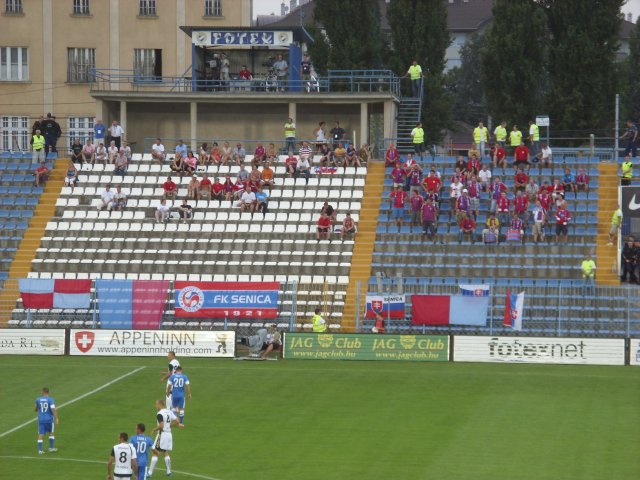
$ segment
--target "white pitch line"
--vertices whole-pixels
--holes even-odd
[[[108,382],[97,388],[79,396],[71,400],[56,407],[58,409],[65,407],[96,393],[127,377],[136,373],[146,368],[146,366],[142,366],[127,373]],[[35,417],[28,421],[27,421],[20,425],[2,433],[0,433],[0,438],[1,438],[22,428],[28,425],[37,421],[37,417]]]
[[[79,459],[56,457],[47,457],[39,456],[41,457],[25,456],[0,456],[0,459],[16,459],[21,460],[54,461],[64,461],[80,463],[99,464],[103,465],[107,462],[93,460]],[[222,480],[218,478],[176,470],[172,470],[172,472],[182,475],[198,478],[205,480]],[[156,469],[160,471],[166,471],[161,468]]]

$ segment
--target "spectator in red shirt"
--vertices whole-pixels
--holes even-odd
[[[289,176],[289,177],[293,177],[295,174],[298,161],[294,154],[290,151],[288,156],[285,161],[286,170]]]
[[[225,181],[223,185],[225,197],[225,200],[230,201],[232,200],[234,192],[234,184],[229,175],[227,175]]]
[[[541,189],[539,194],[538,194],[537,198],[540,203],[542,208],[546,211],[549,211],[550,208],[552,203],[552,199],[547,190],[545,189]]]
[[[212,199],[218,200],[222,201],[225,197],[225,187],[223,183],[222,182],[221,183],[219,177],[211,187],[211,195]]]
[[[497,166],[501,166],[503,175],[505,174],[507,162],[506,161],[506,150],[499,144],[495,144],[493,150],[493,166],[496,170]]]
[[[568,232],[568,224],[571,218],[571,215],[568,209],[563,205],[558,208],[556,215],[556,238],[555,240],[557,244],[562,240],[564,244],[567,242]]]
[[[261,143],[257,143],[257,145],[254,152],[254,156],[252,160],[252,166],[260,166],[266,159],[266,153],[265,149],[262,145]]]
[[[475,153],[473,154],[472,154],[467,164],[467,173],[468,171],[469,175],[477,175],[481,167],[481,164],[477,157]]]
[[[436,230],[437,212],[437,208],[434,203],[429,196],[425,201],[422,206],[422,215],[423,235],[428,236],[435,244],[437,231]]]
[[[546,180],[545,180],[540,188],[540,192],[545,191],[550,195],[553,193],[553,186],[549,184],[550,183]]]
[[[553,200],[556,201],[560,195],[564,196],[565,190],[564,185],[559,182],[561,181],[557,178],[553,180],[552,190],[551,195]]]
[[[529,178],[527,174],[520,168],[515,175],[515,190],[520,191],[524,191],[526,188]]]
[[[500,198],[502,193],[507,191],[506,185],[502,182],[500,177],[495,177],[495,180],[491,184],[489,188],[490,193],[491,197],[491,202],[490,211],[495,212],[496,210],[497,203]]]
[[[403,224],[405,210],[405,206],[408,199],[408,194],[403,190],[401,186],[397,186],[395,190],[390,193],[390,196],[392,200],[393,210],[393,216],[395,224],[400,228]]]
[[[416,164],[410,169],[408,177],[409,191],[421,191],[421,180],[422,172],[420,167]]]
[[[524,195],[522,191],[518,191],[513,201],[514,205],[514,213],[524,220],[525,220],[528,212],[529,202],[528,198]]]
[[[203,178],[200,182],[199,195],[199,199],[206,199],[208,203],[212,197],[212,181],[208,178],[207,174],[203,174]]]
[[[50,171],[44,162],[41,162],[38,168],[35,169],[34,175],[35,179],[34,180],[34,185],[37,187],[44,183],[47,179]]]
[[[421,224],[421,213],[422,205],[424,200],[422,196],[419,194],[418,190],[413,190],[412,194],[410,198],[411,214],[411,225],[416,226]]]
[[[167,199],[170,198],[173,200],[175,200],[177,196],[177,187],[176,185],[172,180],[170,176],[166,178],[168,179],[163,183],[163,191],[164,189],[163,199]]]
[[[497,201],[497,214],[501,225],[508,225],[509,223],[510,201],[507,196],[507,192],[503,191],[500,197]]]
[[[252,73],[248,70],[246,65],[242,65],[241,69],[239,72],[239,78],[243,80],[250,80],[254,77],[252,77]]]
[[[401,167],[399,162],[396,162],[394,169],[391,171],[390,175],[393,182],[393,187],[395,188],[399,186],[401,187],[404,186],[405,172],[403,168]]]
[[[442,180],[439,178],[434,170],[431,170],[427,176],[423,178],[422,183],[423,189],[427,192],[440,192],[442,185]]]
[[[588,192],[589,188],[589,178],[588,176],[585,172],[584,168],[580,168],[575,180],[576,184],[576,187],[578,191],[582,190],[586,192]]]
[[[385,167],[391,167],[395,166],[399,158],[399,154],[394,144],[390,144],[390,145],[386,152],[385,157]]]
[[[317,231],[316,236],[317,240],[324,238],[330,240],[330,233],[332,221],[330,217],[328,216],[326,212],[322,212],[320,217],[317,223]]]
[[[356,233],[356,228],[355,223],[352,217],[350,212],[347,213],[343,221],[341,232],[341,239],[344,239],[345,235],[352,235]]]
[[[473,219],[466,214],[464,214],[460,223],[460,229],[458,239],[460,244],[462,243],[464,236],[469,236],[471,240],[471,243],[475,243],[475,231],[476,225]]]
[[[529,149],[525,146],[524,142],[521,142],[520,146],[516,147],[514,151],[514,168],[518,169],[523,166],[525,167],[528,173],[531,164],[530,157],[530,153]]]

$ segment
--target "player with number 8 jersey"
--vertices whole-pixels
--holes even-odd
[[[137,457],[135,448],[128,443],[128,435],[125,431],[119,434],[119,443],[114,446],[111,451],[107,467],[107,479],[111,480],[115,477],[117,479],[132,479],[137,471]]]

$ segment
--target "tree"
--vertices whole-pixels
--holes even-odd
[[[496,0],[493,7],[493,20],[486,34],[486,45],[481,51],[481,80],[484,85],[486,104],[496,123],[505,120],[511,124],[515,123],[522,127],[538,113],[542,113],[545,79],[545,66],[547,54],[546,17],[542,6],[529,0]]]
[[[325,36],[324,40],[329,47],[326,65],[327,69],[371,69],[380,68],[383,62],[384,42],[380,21],[380,9],[377,1],[365,0],[315,0],[314,19],[323,29]],[[318,34],[313,36],[318,41]],[[324,48],[320,43],[319,48]]]
[[[424,83],[423,124],[427,144],[438,143],[442,140],[444,129],[452,125],[452,111],[453,99],[445,89],[444,74],[446,50],[451,42],[447,26],[447,5],[443,0],[391,0],[388,9],[388,19],[391,29],[391,37],[393,49],[393,67],[396,72],[405,73],[415,58],[421,66],[425,77]]]
[[[625,116],[624,120],[629,118],[636,121],[640,120],[640,21],[636,23],[631,35],[630,42],[630,52],[629,56],[625,61],[627,69],[626,76],[626,83],[623,96],[623,108]]]
[[[619,35],[622,19],[620,10],[625,0],[546,0],[548,5],[547,12],[550,35],[550,49],[553,53],[549,59],[548,65],[550,77],[549,104],[550,113],[556,129],[588,132],[611,124],[614,114],[614,95],[616,91],[615,63],[616,53],[619,47]]]
[[[326,36],[319,27],[314,24],[308,24],[305,28],[308,33],[313,39],[313,41],[307,43],[308,54],[310,54],[314,69],[320,75],[326,75],[329,60],[330,46]]]
[[[486,43],[485,35],[475,33],[470,37],[460,50],[461,66],[449,70],[446,75],[447,90],[452,93],[455,100],[453,108],[454,119],[472,124],[477,122],[487,115],[484,88],[480,78],[480,53]]]

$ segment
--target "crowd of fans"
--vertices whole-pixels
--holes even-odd
[[[572,216],[565,198],[570,195],[577,199],[578,192],[588,192],[590,178],[583,167],[574,172],[568,167],[552,179],[544,179],[539,186],[530,170],[537,165],[539,177],[543,168],[553,167],[552,151],[544,142],[534,158],[521,140],[514,149],[514,156],[509,159],[503,146],[497,142],[493,148],[491,157],[481,157],[481,150],[471,150],[467,158],[460,156],[456,158],[453,175],[445,178],[433,163],[426,168],[409,153],[403,160],[394,145],[390,145],[385,154],[386,166],[391,168],[389,175],[393,184],[393,190],[390,194],[393,222],[400,228],[409,217],[412,226],[422,226],[424,236],[435,243],[437,239],[437,226],[444,202],[448,199],[451,222],[457,229],[459,243],[468,238],[472,243],[480,241],[486,244],[505,242],[524,242],[526,233],[530,234],[533,242],[543,242],[552,235],[556,243],[567,243]],[[481,204],[488,214],[482,225],[477,225]],[[502,176],[497,175],[498,168],[502,169]],[[513,182],[505,182],[509,175]]]

